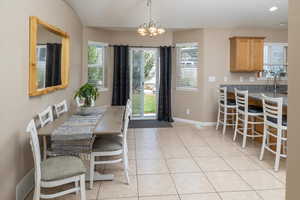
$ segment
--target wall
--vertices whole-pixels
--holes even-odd
[[[25,129],[30,119],[49,105],[56,103],[64,99],[70,100],[75,90],[79,85],[81,76],[82,50],[82,26],[78,17],[68,5],[62,0],[28,0],[24,1],[14,0],[0,0],[0,17],[1,21],[0,42],[0,79],[1,101],[0,122],[1,126],[0,143],[0,150],[1,154],[0,161],[0,177],[3,177],[0,183],[0,199],[7,200],[11,200],[15,199],[16,185],[21,179],[33,166],[33,161],[29,143],[29,135],[25,133]],[[38,97],[32,98],[28,97],[29,51],[29,16],[36,16],[45,21],[60,28],[69,33],[71,41],[70,46],[70,86],[66,89],[62,90]]]
[[[299,200],[299,185],[300,175],[299,171],[300,167],[300,158],[299,153],[300,137],[299,130],[298,119],[300,115],[299,98],[300,98],[299,91],[299,87],[300,83],[299,79],[300,69],[299,51],[300,43],[300,15],[299,11],[300,7],[300,0],[289,0],[289,21],[288,19],[289,27],[289,50],[288,54],[289,64],[288,70],[289,76],[289,81],[288,79],[289,87],[288,96],[289,100],[288,115],[288,157],[287,180],[287,200]]]

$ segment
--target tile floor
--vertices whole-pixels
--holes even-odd
[[[100,169],[104,173],[113,173],[117,176],[114,181],[101,182],[97,182],[94,186],[93,190],[87,190],[87,200],[135,200],[285,200],[285,161],[281,161],[281,168],[279,172],[273,172],[273,166],[274,158],[272,154],[266,153],[264,161],[259,161],[258,157],[261,146],[252,141],[249,141],[246,149],[242,149],[239,142],[232,142],[232,130],[228,130],[224,137],[220,131],[216,131],[213,127],[207,127],[199,129],[192,125],[180,123],[174,123],[174,128],[154,129],[130,129],[128,141],[129,147],[130,171],[131,185],[124,184],[125,180],[123,176],[122,165],[107,165]],[[80,199],[73,195],[68,195],[58,200],[75,200]]]

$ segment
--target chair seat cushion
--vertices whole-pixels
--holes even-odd
[[[73,156],[59,156],[55,157],[52,157],[48,159],[47,159],[41,163],[41,177],[43,181],[53,181],[72,177],[80,175],[86,173],[86,169],[81,159]]]
[[[117,151],[122,149],[122,137],[118,136],[100,136],[102,137],[97,137],[93,145],[93,152],[104,152],[113,151]]]
[[[235,100],[231,99],[227,99],[227,105],[233,106],[237,105],[236,104]],[[222,105],[223,103],[224,105],[224,101],[220,101]]]
[[[260,106],[249,105],[248,108],[248,112],[251,113],[263,113],[263,108],[259,107]],[[244,111],[244,107],[239,107],[239,111],[240,110]]]
[[[283,126],[287,126],[287,117],[288,116],[284,115],[282,117],[282,124]],[[277,119],[272,117],[267,117],[267,120],[274,123],[275,124],[277,124]]]

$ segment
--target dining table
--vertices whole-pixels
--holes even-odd
[[[96,136],[113,135],[120,135],[122,131],[123,123],[123,117],[125,110],[125,106],[112,106],[103,108],[103,112],[102,115],[97,122],[92,132],[93,136],[98,137]],[[38,136],[43,138],[43,144],[44,160],[47,156],[47,150],[49,145],[48,144],[54,131],[60,127],[73,116],[78,113],[78,109],[71,109],[71,110],[61,115],[61,116],[45,126],[38,129]],[[94,181],[100,181],[113,180],[115,175],[111,174],[102,174],[98,172],[94,172]],[[84,160],[86,167],[87,167],[86,180],[89,180],[89,162],[86,160]]]

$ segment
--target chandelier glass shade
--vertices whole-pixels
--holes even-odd
[[[147,5],[149,9],[149,22],[143,24],[139,26],[138,31],[138,33],[142,36],[148,36],[153,37],[165,33],[165,29],[163,28],[157,23],[152,19],[152,2],[153,1],[149,0],[147,1]]]

